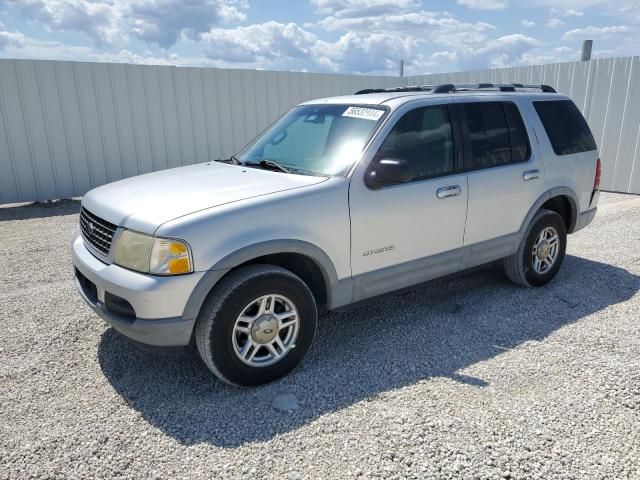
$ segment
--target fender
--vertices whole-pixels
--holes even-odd
[[[196,318],[205,299],[211,290],[220,279],[232,269],[242,264],[259,257],[271,254],[294,253],[305,255],[314,261],[322,273],[327,291],[327,307],[331,309],[351,303],[353,296],[353,283],[351,278],[339,280],[333,263],[328,255],[321,249],[315,245],[305,241],[288,239],[275,239],[254,244],[243,247],[224,257],[211,267],[197,284],[190,297],[183,313],[183,318],[188,319]]]
[[[560,196],[564,196],[568,197],[571,208],[571,222],[567,231],[567,233],[573,233],[575,230],[577,220],[579,212],[578,207],[578,196],[573,189],[566,187],[555,187],[548,190],[539,197],[530,209],[525,218],[519,230],[520,237],[522,237],[535,214],[546,201],[553,197]]]

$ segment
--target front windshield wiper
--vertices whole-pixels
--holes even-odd
[[[230,158],[226,159],[219,159],[215,160],[216,162],[227,163],[231,163],[237,165],[243,165],[241,161],[239,161],[235,155],[232,155]]]
[[[278,163],[274,161],[266,159],[263,159],[258,162],[259,165],[263,167],[275,169],[281,172],[286,173],[290,173],[289,169]]]

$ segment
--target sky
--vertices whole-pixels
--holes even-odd
[[[640,0],[229,0],[0,0],[0,58],[23,58],[219,67],[385,75],[398,75],[398,61],[404,59],[406,75],[539,64],[579,60],[582,40],[594,39],[594,58],[640,55]]]

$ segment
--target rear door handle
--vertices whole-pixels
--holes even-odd
[[[532,170],[528,170],[524,172],[523,173],[523,179],[524,181],[528,181],[536,179],[538,179],[540,175],[540,171],[539,169],[536,169]]]
[[[437,189],[436,194],[439,199],[443,199],[458,196],[462,194],[462,189],[460,185],[451,185],[453,186],[448,186]]]

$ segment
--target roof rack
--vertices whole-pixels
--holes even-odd
[[[397,87],[387,88],[371,88],[358,91],[355,94],[357,95],[375,93],[403,92],[409,92],[430,91],[437,86],[431,85],[414,85],[412,86]]]
[[[448,93],[465,91],[488,90],[497,90],[503,92],[516,92],[516,89],[538,89],[545,93],[556,93],[556,90],[549,85],[539,84],[503,83],[469,83],[465,84],[450,84],[430,85],[399,87],[383,89],[367,89],[361,90],[355,93],[357,95],[375,93],[404,92],[416,92],[421,91],[433,93]]]

